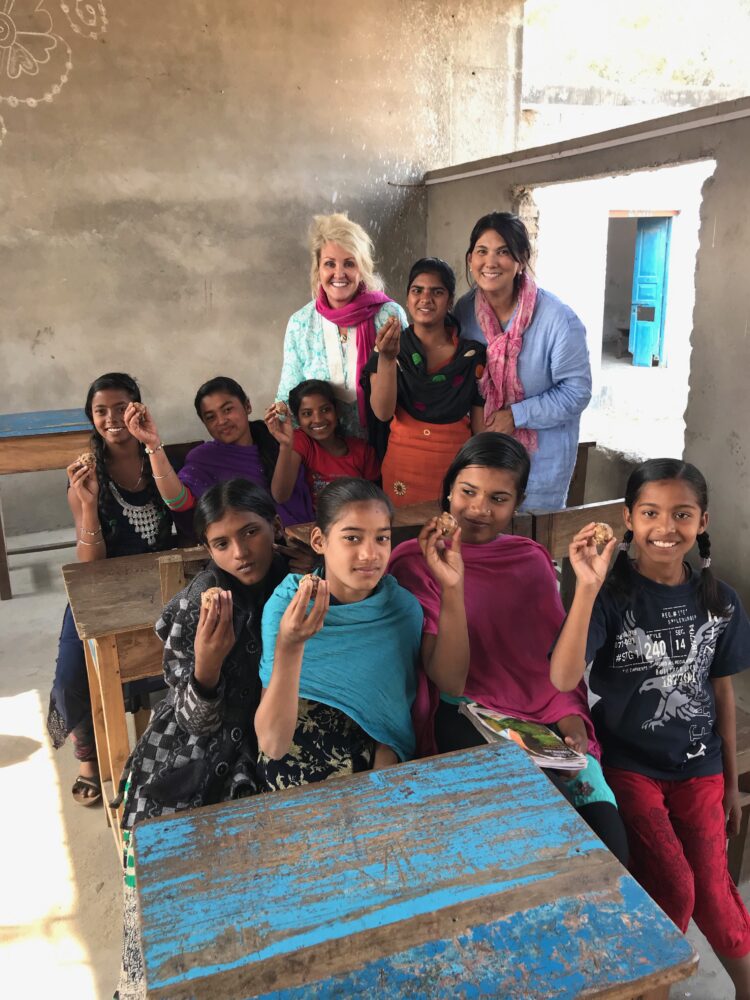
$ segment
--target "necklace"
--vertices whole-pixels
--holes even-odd
[[[155,543],[159,530],[161,518],[160,513],[152,501],[140,506],[133,505],[124,499],[117,488],[114,480],[110,479],[109,484],[110,490],[114,498],[121,508],[125,517],[139,536],[143,538],[150,547]]]
[[[133,487],[128,487],[123,484],[118,482],[112,477],[110,477],[111,481],[116,482],[121,488],[131,492],[137,491],[143,479],[145,458],[142,456],[139,477]]]

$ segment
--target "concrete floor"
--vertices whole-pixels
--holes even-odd
[[[2,994],[10,999],[54,996],[61,1000],[101,1000],[112,995],[119,967],[120,933],[120,872],[113,839],[100,808],[84,809],[73,802],[69,792],[76,770],[69,746],[56,753],[51,750],[44,725],[65,598],[60,567],[74,558],[73,548],[54,551],[10,558],[14,600],[0,603],[0,797],[4,821],[0,826],[0,856],[3,860],[3,889],[0,895],[0,966],[3,971]],[[701,956],[698,974],[671,989],[671,999],[728,1000],[734,995],[729,980],[699,932],[691,925],[688,936]],[[11,539],[12,547],[55,541],[72,536],[70,530]],[[750,711],[750,679],[744,676],[737,687],[739,702]],[[743,897],[750,902],[750,886],[745,886]]]

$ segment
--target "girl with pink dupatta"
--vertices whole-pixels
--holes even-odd
[[[523,510],[554,510],[564,508],[577,454],[580,415],[591,399],[591,376],[585,329],[576,314],[552,294],[537,287],[529,269],[531,249],[527,230],[520,218],[508,212],[494,212],[480,218],[472,230],[466,258],[467,279],[473,288],[458,301],[454,312],[461,325],[461,336],[487,344],[486,368],[479,389],[485,400],[485,429],[513,435],[527,449],[531,458],[531,471]]]
[[[362,371],[375,345],[376,336],[393,335],[408,324],[403,309],[383,292],[383,281],[374,271],[372,242],[362,227],[350,220],[344,212],[330,215],[314,217],[309,236],[311,256],[311,281],[313,300],[292,315],[288,323],[284,343],[283,365],[276,400],[287,402],[291,388],[308,379],[319,379],[332,383],[339,405],[339,415],[343,434],[367,437],[367,408],[360,382]]]

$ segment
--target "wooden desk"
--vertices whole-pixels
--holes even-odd
[[[59,469],[66,468],[80,452],[88,449],[91,433],[91,425],[82,409],[63,410],[0,415],[0,475]],[[0,601],[12,598],[1,506],[0,507]]]
[[[204,547],[197,547],[102,560],[88,563],[78,562],[62,566],[63,576],[77,631],[84,644],[100,773],[103,782],[111,781],[115,789],[130,751],[122,687],[122,683],[161,675],[163,647],[153,629],[163,607],[159,559],[167,555],[179,556],[181,562],[203,564],[207,558]],[[112,827],[118,850],[121,846],[119,816],[110,816],[110,810],[105,808],[107,820]]]
[[[136,871],[149,998],[312,998],[493,997],[506,998],[667,998],[669,984],[691,975],[698,957],[675,926],[625,871],[546,778],[512,744],[500,744],[202,809],[140,824],[135,831]]]

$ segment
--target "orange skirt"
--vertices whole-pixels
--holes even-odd
[[[451,424],[432,424],[416,420],[398,406],[390,425],[390,432],[386,454],[382,463],[382,475],[383,489],[396,507],[440,499],[444,475],[460,448],[472,435],[468,416]]]

